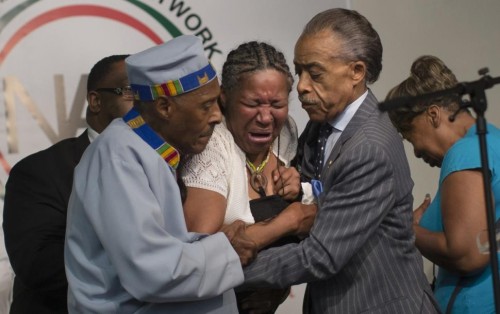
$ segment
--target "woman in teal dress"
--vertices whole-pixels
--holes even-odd
[[[476,243],[477,235],[487,228],[485,203],[479,146],[476,130],[475,119],[467,110],[459,109],[460,98],[451,96],[415,103],[410,106],[397,108],[389,112],[391,120],[403,137],[413,145],[415,156],[422,159],[432,167],[436,166],[441,168],[438,190],[434,199],[430,204],[425,203],[414,212],[414,229],[416,237],[416,246],[427,259],[439,266],[434,292],[443,313],[495,313],[492,280],[488,254],[481,254]],[[410,76],[389,92],[387,99],[406,96],[413,96],[454,87],[457,83],[455,76],[441,60],[432,56],[422,56],[413,63]],[[489,164],[496,219],[500,218],[500,130],[491,124],[487,124],[487,144]],[[451,304],[450,299],[457,285],[462,287]],[[457,112],[455,120],[448,118]]]

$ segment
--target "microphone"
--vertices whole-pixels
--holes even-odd
[[[466,108],[471,106],[471,102],[467,100],[463,99],[462,98],[459,102],[459,108],[453,113],[448,117],[448,119],[450,122],[454,122],[456,118],[456,117],[460,112]]]
[[[476,81],[459,83],[454,87],[447,89],[414,96],[410,96],[395,98],[384,102],[380,102],[378,106],[381,111],[387,111],[395,109],[399,107],[408,106],[414,103],[431,99],[452,95],[459,96],[467,94],[471,95],[472,97],[476,97],[482,93],[487,89],[491,88],[495,85],[500,83],[500,77],[493,78],[486,74],[488,69],[481,69],[480,72],[481,78]],[[456,112],[451,116],[453,121],[458,113]],[[471,103],[467,101],[467,106],[471,106]],[[462,107],[461,105],[461,110],[466,106]]]

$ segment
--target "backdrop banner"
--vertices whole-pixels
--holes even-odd
[[[227,53],[241,43],[252,40],[265,41],[275,46],[284,53],[293,73],[293,51],[295,43],[305,24],[317,13],[333,7],[349,7],[349,1],[331,0],[259,0],[255,1],[239,0],[226,1],[174,0],[141,1],[133,0],[0,0],[0,204],[2,204],[7,179],[11,168],[18,161],[28,155],[46,148],[63,139],[78,136],[86,127],[85,119],[86,101],[86,80],[91,67],[103,57],[115,54],[132,54],[168,40],[182,34],[193,34],[201,38],[207,55],[216,69],[220,71]],[[290,97],[290,113],[295,119],[301,132],[307,121],[307,115],[301,108],[294,89]],[[291,297],[277,312],[289,313],[301,308],[303,285],[292,289]]]
[[[318,12],[333,7],[347,7],[347,1],[321,0],[312,1],[294,0],[227,1],[221,0],[200,1],[188,0],[169,0],[147,1],[125,0],[89,1],[63,0],[0,0],[0,197],[3,197],[5,183],[11,168],[21,158],[47,147],[63,139],[76,136],[85,128],[86,92],[86,79],[91,67],[103,57],[114,54],[132,54],[182,34],[193,34],[202,38],[206,54],[219,72],[229,50],[246,41],[256,40],[269,42],[284,52],[289,64],[293,68],[293,47],[305,23]],[[295,117],[301,130],[308,118],[301,108],[294,91],[291,97],[290,113]]]

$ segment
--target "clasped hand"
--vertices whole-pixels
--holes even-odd
[[[415,225],[419,225],[420,221],[421,218],[429,206],[431,202],[431,198],[429,194],[426,194],[426,195],[423,202],[422,203],[418,208],[414,209],[413,214],[413,224]]]
[[[246,266],[252,261],[254,260],[257,254],[257,244],[246,235],[245,230],[245,224],[242,220],[238,220],[228,225],[223,225],[221,231],[224,232],[240,259],[242,266]]]
[[[295,222],[295,225],[293,233],[298,236],[304,236],[308,235],[311,228],[314,222],[317,210],[317,205],[315,204],[306,205],[299,202],[294,202],[286,208],[283,211],[280,215],[288,216],[287,220],[291,222]]]
[[[299,195],[301,186],[300,179],[300,175],[297,170],[293,167],[288,168],[280,165],[277,169],[273,170],[274,193],[282,196],[285,200],[292,201],[296,199]]]

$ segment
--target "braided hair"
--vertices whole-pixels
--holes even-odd
[[[229,53],[223,66],[221,78],[221,84],[225,91],[230,92],[239,87],[244,75],[251,74],[257,71],[272,69],[284,74],[287,79],[289,92],[293,85],[293,78],[283,53],[267,43],[254,41],[250,41],[240,45]]]

